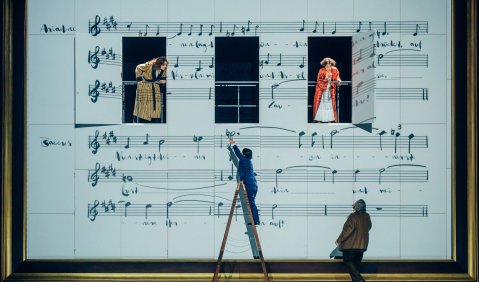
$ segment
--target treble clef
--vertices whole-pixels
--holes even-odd
[[[92,183],[92,187],[95,187],[97,185],[99,178],[99,174],[98,174],[100,171],[100,164],[98,163],[97,162],[95,166],[95,170],[89,177],[89,179]],[[90,174],[90,171],[89,172]]]
[[[101,30],[98,26],[100,23],[100,16],[98,15],[96,15],[94,24],[92,26],[91,25],[89,30],[92,35],[93,36],[97,36],[101,31]],[[89,22],[89,26],[91,24],[90,20]]]
[[[97,209],[96,209],[99,205],[100,204],[98,200],[95,200],[93,204],[88,204],[88,218],[92,221],[94,221],[95,220],[98,213]]]
[[[100,57],[99,59],[98,54],[100,52],[100,48],[101,47],[97,46],[95,47],[95,51],[93,52],[89,50],[88,58],[88,62],[94,70],[95,69],[97,68],[100,61]]]
[[[99,92],[98,89],[100,86],[100,82],[101,81],[97,80],[95,81],[95,85],[89,85],[89,96],[91,96],[91,101],[94,103],[96,103],[99,96]]]
[[[94,139],[90,142],[89,147],[93,149],[92,152],[94,154],[96,154],[98,150],[99,146],[100,148],[100,143],[98,142],[99,132],[100,131],[96,130]]]

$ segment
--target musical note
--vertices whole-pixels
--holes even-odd
[[[177,36],[180,36],[182,33],[182,29],[183,25],[184,24],[180,23],[180,29],[178,33],[177,32]]]
[[[379,184],[381,184],[382,180],[382,174],[385,170],[385,168],[381,168],[380,170],[379,168]]]
[[[167,201],[166,208],[166,216],[168,220],[169,218],[169,211],[170,207],[174,204],[170,201],[168,203]]]
[[[257,32],[259,27],[259,25],[255,25],[255,36],[257,36]]]
[[[147,132],[146,137],[146,138],[144,142],[143,141],[143,145],[148,145],[149,143],[149,135]]]
[[[313,132],[311,135],[311,148],[312,146],[313,148],[315,143],[314,138],[317,134],[317,132]]]
[[[337,172],[337,170],[333,170],[332,173],[332,182],[334,185],[335,181],[335,175]]]
[[[212,24],[210,27],[210,31],[209,35],[210,37],[213,33],[213,29],[214,25]]]
[[[302,144],[301,141],[301,137],[305,135],[305,133],[306,132],[302,131],[298,134],[298,148],[301,148]]]
[[[306,20],[300,20],[298,29],[298,22],[285,23],[273,22],[266,22],[254,24],[255,36],[260,32],[269,33],[289,33],[293,31],[304,33],[306,26],[310,27],[313,34],[321,32],[318,30],[321,26],[323,34],[326,34],[326,30],[331,29],[331,34],[342,33],[358,33],[364,30],[362,21],[337,21],[333,22],[317,21],[311,21],[306,24]],[[134,30],[142,35],[152,32],[148,29],[157,25],[156,34],[159,35],[159,22],[123,22],[117,23],[112,16],[103,20],[97,14],[94,19],[89,21],[89,33],[95,36],[101,33],[115,32],[128,33]],[[404,34],[412,34],[415,36],[421,32],[428,32],[427,21],[420,21],[414,22],[408,21],[404,22],[398,21],[368,21],[368,30],[377,29],[377,36],[389,34],[390,32]],[[251,31],[252,22],[248,20],[246,25],[242,22],[229,22],[225,25],[232,27],[225,33],[234,37],[237,27],[241,27],[240,29],[243,34]],[[185,23],[167,22],[165,30],[177,30],[175,37],[183,34],[182,25],[190,25],[189,35],[192,35],[193,23]],[[213,35],[213,29],[216,25],[220,25],[219,32],[223,34],[223,22],[207,24],[210,25],[209,37]],[[198,23],[199,27],[198,36],[202,36],[204,27],[206,27],[206,23]],[[259,29],[264,23],[264,30]],[[105,28],[101,29],[99,25],[103,25]]]
[[[228,180],[229,178],[230,182],[233,178],[233,174],[234,170],[233,166],[235,165],[231,164],[231,175],[228,176]]]
[[[304,57],[303,55],[302,62],[299,66],[300,68],[304,68],[305,59],[305,55]]]
[[[101,29],[97,26],[100,24],[100,20],[101,20],[99,15],[96,15],[95,17],[95,21],[93,25],[91,26],[89,30],[92,35],[93,36],[97,36],[101,31]],[[89,24],[90,26],[90,22],[89,20]]]
[[[317,31],[317,29],[318,23],[319,22],[315,21],[315,27],[313,31],[311,32],[316,33]]]
[[[269,64],[270,53],[268,53],[267,55],[267,59],[263,62],[266,64]]]
[[[273,221],[274,219],[274,211],[277,207],[277,204],[273,204],[271,208],[271,214]]]
[[[411,151],[411,141],[415,136],[415,135],[411,133],[408,137],[408,152],[410,155]]]
[[[209,91],[208,100],[212,100],[211,99],[212,88],[210,86]]]
[[[190,30],[188,34],[188,36],[191,36],[192,34],[192,30],[193,26],[192,23],[190,26]]]
[[[281,66],[282,62],[282,55],[280,52],[279,59],[279,63],[278,61],[277,66]]]
[[[214,66],[214,57],[212,57],[211,60],[211,65],[210,63],[209,68],[213,68]],[[211,91],[211,88],[210,89]]]
[[[96,217],[98,214],[97,208],[99,204],[100,204],[98,200],[95,200],[93,204],[90,208],[90,204],[88,204],[88,218],[92,221],[93,221],[97,218]]]
[[[356,86],[356,95],[359,95],[359,91],[360,87],[364,84],[364,81],[360,81]]]
[[[358,29],[356,29],[356,32],[360,32],[361,30],[362,23],[360,20],[359,23]]]
[[[338,132],[339,134],[339,131],[335,129],[336,130],[332,130],[330,133],[330,147],[332,150],[333,146],[333,136],[337,134]]]
[[[128,149],[130,146],[130,137],[127,137],[127,144],[123,147],[126,149]]]
[[[128,202],[122,201],[117,202],[120,203],[124,203],[124,217],[127,217],[128,215],[128,208],[131,204],[131,202],[127,201]]]
[[[419,25],[420,24],[416,24],[416,29],[414,33],[413,32],[413,36],[417,36],[418,35]]]
[[[395,139],[394,152],[397,153],[397,140],[400,135],[400,133],[398,132],[396,132],[395,137]]]
[[[159,35],[159,25],[157,25],[156,37],[157,36]]]
[[[193,137],[193,141],[197,143],[197,153],[199,154],[200,141],[203,140],[203,136],[198,136],[194,135]]]
[[[121,178],[124,183],[128,182],[132,182],[133,181],[133,177],[130,175],[128,175],[122,174],[122,177]]]
[[[161,144],[162,146],[165,142],[164,138],[163,140],[162,138],[160,141],[159,139],[158,146],[159,153],[161,153]]]
[[[354,173],[354,182],[357,182],[357,175],[360,171],[359,170],[355,170]]]
[[[175,65],[173,66],[176,68],[180,67],[179,66],[179,56],[177,56]]]
[[[362,60],[362,53],[363,49],[360,48],[359,51],[359,55],[356,60],[356,62],[358,62]]]
[[[92,153],[95,154],[97,153],[98,149],[99,147],[100,149],[100,143],[98,142],[99,132],[100,131],[96,130],[95,133],[94,139],[90,142],[89,146],[91,147],[89,148],[93,148]]]
[[[276,170],[275,179],[276,185],[274,191],[275,194],[276,192],[276,190],[279,189],[278,182],[278,174],[282,173],[283,171],[282,169],[278,169]]]
[[[148,209],[152,207],[152,205],[151,204],[147,204],[145,207],[145,219],[148,219]]]
[[[197,69],[196,67],[196,71],[201,71],[202,69],[201,64],[201,60],[199,60],[199,63]]]
[[[233,30],[230,34],[230,36],[234,36],[235,34],[236,24],[234,24],[233,29]],[[227,30],[227,35],[229,35],[229,33]]]
[[[219,202],[217,205],[217,214],[219,219],[220,215],[220,210],[221,206],[225,205],[222,203],[224,202]]]
[[[148,32],[149,25],[147,24],[145,24],[145,34],[144,32],[143,36],[147,36]],[[139,31],[139,36],[143,35],[142,34],[141,28]]]
[[[378,132],[379,138],[379,142],[381,152],[382,150],[382,136],[387,132],[383,130],[383,132],[382,130],[379,134]]]
[[[97,68],[99,63],[100,63],[100,59],[98,56],[99,51],[100,53],[100,48],[101,47],[97,46],[95,47],[95,51],[93,52],[89,50],[88,57],[88,62],[94,70],[95,69]]]

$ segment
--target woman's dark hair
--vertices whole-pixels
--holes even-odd
[[[251,159],[252,159],[252,150],[247,148],[243,148],[242,153],[246,158]]]
[[[156,67],[159,68],[165,61],[168,62],[167,58],[164,56],[163,56],[153,59]]]

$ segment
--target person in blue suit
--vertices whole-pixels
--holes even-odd
[[[255,198],[258,190],[257,182],[255,176],[252,160],[252,150],[244,147],[241,153],[234,140],[235,139],[230,138],[229,142],[233,147],[235,153],[239,160],[239,166],[238,168],[240,179],[244,183],[246,190],[255,225],[259,225],[260,224],[257,206],[256,206],[255,202]]]

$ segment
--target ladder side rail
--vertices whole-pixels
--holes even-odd
[[[219,254],[216,269],[213,277],[213,281],[218,281],[218,275],[220,270],[222,259],[224,252],[227,239],[233,215],[235,209],[236,203],[240,188],[240,183],[238,183],[234,196],[229,216],[224,235],[223,240]]]
[[[246,204],[247,202],[247,207],[250,219],[251,225],[256,242],[258,249],[259,256],[261,261],[261,264],[265,280],[265,281],[269,282],[269,278],[265,263],[259,238],[254,221],[246,190],[246,188],[243,182],[240,182],[245,198]]]

